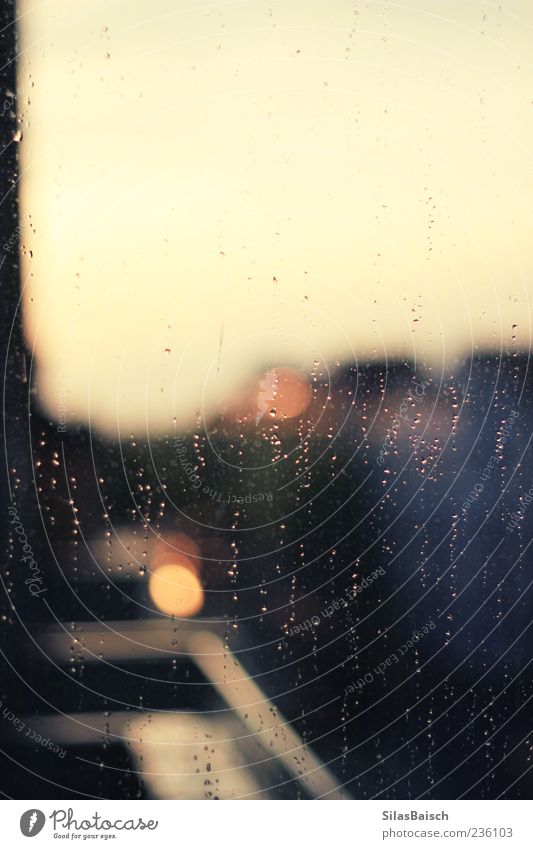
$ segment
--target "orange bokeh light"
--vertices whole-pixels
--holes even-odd
[[[160,611],[169,615],[185,618],[193,617],[202,609],[204,601],[204,591],[196,570],[190,565],[183,563],[168,563],[159,566],[151,573],[149,581],[149,591],[152,601]]]
[[[260,407],[263,402],[269,407],[265,413],[276,420],[290,419],[302,414],[310,403],[312,393],[308,380],[304,373],[297,369],[289,367],[278,367],[267,372],[260,384],[258,391],[258,412],[261,412]],[[266,395],[273,395],[272,399],[268,399]]]
[[[312,399],[312,391],[307,376],[301,370],[288,366],[281,366],[267,370],[250,385],[233,398],[233,403],[224,409],[224,415],[236,421],[243,421],[257,425],[264,420],[277,422],[284,421],[297,417],[305,411]]]

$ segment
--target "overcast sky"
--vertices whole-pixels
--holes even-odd
[[[453,367],[456,358],[480,347],[529,346],[531,325],[532,215],[526,199],[532,188],[533,80],[530,52],[533,6],[530,2],[483,3],[476,0],[414,0],[407,4],[337,0],[286,0],[210,3],[175,0],[22,0],[19,110],[23,118],[22,163],[23,279],[26,328],[37,358],[39,394],[54,417],[66,392],[69,415],[107,429],[168,431],[175,416],[185,426],[201,406],[209,413],[256,368],[293,362],[308,370],[358,358],[410,357],[422,367]]]

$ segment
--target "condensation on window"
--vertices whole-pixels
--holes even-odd
[[[0,272],[5,292],[5,544],[2,562],[1,744],[5,793],[16,798],[217,799],[387,799],[524,798],[528,793],[530,540],[533,493],[530,283],[531,83],[527,52],[531,10],[518,0],[506,4],[335,2],[207,3],[47,3],[19,0],[16,50],[10,1],[1,105],[3,134]]]

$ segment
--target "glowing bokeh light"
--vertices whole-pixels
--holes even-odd
[[[195,570],[187,565],[172,563],[167,563],[156,568],[149,577],[149,593],[154,604],[162,612],[179,618],[189,618],[194,616],[202,609],[204,602],[204,594],[202,585]]]

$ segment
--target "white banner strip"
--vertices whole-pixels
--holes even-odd
[[[526,801],[452,801],[430,802],[395,801],[297,802],[224,801],[206,810],[204,801],[96,801],[9,801],[3,802],[3,846],[28,846],[28,838],[36,837],[35,847],[59,846],[66,841],[82,844],[122,846],[187,847],[244,849],[291,845],[336,848],[406,847],[410,849],[445,846],[499,846],[505,849],[531,849],[530,803]]]

